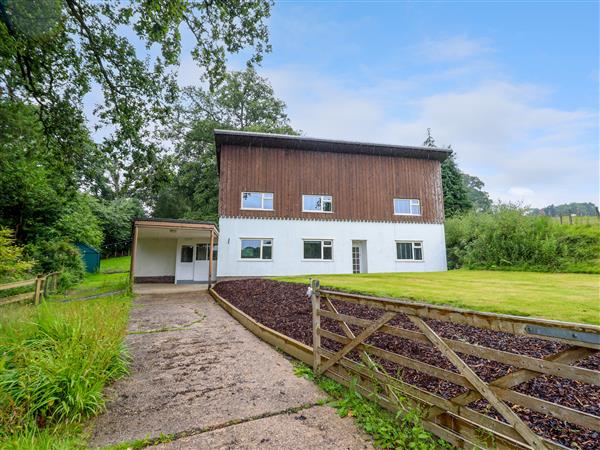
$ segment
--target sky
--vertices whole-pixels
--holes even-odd
[[[494,199],[520,202],[536,207],[574,201],[599,203],[599,2],[416,2],[338,1],[321,2],[289,1],[276,3],[269,22],[273,51],[265,57],[259,72],[270,80],[277,96],[286,102],[292,126],[307,136],[421,146],[429,127],[438,145],[452,145],[461,169],[482,179]],[[243,68],[243,55],[231,58],[230,68]]]
[[[599,115],[599,2],[490,1],[345,1],[276,1],[268,21],[272,53],[266,54],[258,72],[270,81],[277,97],[285,101],[292,126],[306,136],[405,145],[422,145],[429,127],[437,145],[453,147],[461,170],[479,177],[494,200],[511,201],[535,207],[571,202],[600,202]],[[182,55],[179,79],[181,85],[199,84],[201,72],[188,53]],[[230,56],[228,69],[243,70],[248,52]],[[183,48],[189,50],[193,46],[192,35],[183,33]],[[98,99],[91,95],[88,106]]]

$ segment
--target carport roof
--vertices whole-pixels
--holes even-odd
[[[218,237],[218,230],[216,226],[213,222],[176,219],[154,218],[140,218],[133,221],[133,229],[143,230],[143,235],[147,237],[168,237],[172,238],[185,237],[191,237],[213,233]]]

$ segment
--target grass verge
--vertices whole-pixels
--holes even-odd
[[[461,269],[444,272],[360,274],[344,275],[314,275],[320,280],[321,285],[340,290],[384,297],[406,298],[431,303],[490,312],[539,317],[557,320],[595,324],[600,324],[600,303],[599,298],[600,276],[593,274],[580,274],[465,270]],[[309,276],[298,277],[277,277],[276,280],[295,282],[308,283]]]
[[[297,376],[302,377],[314,382],[327,393],[331,400],[329,404],[336,409],[341,417],[353,417],[356,424],[368,434],[372,436],[376,447],[384,449],[415,449],[422,450],[449,449],[454,448],[444,441],[430,434],[423,428],[419,412],[411,409],[407,412],[394,414],[382,408],[373,401],[362,395],[351,386],[346,387],[326,377],[315,378],[311,368],[302,362],[294,361],[294,372]]]
[[[47,301],[37,307],[29,305],[3,307],[0,319],[0,447],[4,449],[62,449],[85,448],[85,438],[82,434],[82,423],[88,418],[102,411],[104,407],[103,389],[110,382],[127,374],[128,359],[123,343],[126,332],[131,299],[127,294],[80,302],[60,303]]]

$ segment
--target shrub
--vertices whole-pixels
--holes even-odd
[[[6,282],[21,279],[29,275],[34,263],[24,256],[22,247],[15,244],[14,233],[11,229],[0,227],[0,282]]]
[[[40,273],[48,273],[56,271],[60,271],[61,275],[59,279],[59,288],[65,289],[83,279],[85,268],[81,255],[77,247],[67,241],[61,240],[55,240],[47,241],[43,240],[27,246],[27,251],[33,256],[36,261],[35,270]]]
[[[513,206],[501,205],[492,212],[486,213],[471,212],[459,217],[454,217],[446,221],[446,242],[449,268],[496,269],[546,271],[600,272],[598,257],[600,253],[600,227],[592,225],[564,226],[547,217],[524,215],[522,210]]]

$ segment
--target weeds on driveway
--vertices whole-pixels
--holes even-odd
[[[353,417],[355,422],[360,428],[373,437],[375,446],[384,449],[412,449],[419,450],[452,449],[451,445],[427,432],[422,426],[420,413],[416,410],[394,414],[385,410],[375,403],[359,393],[352,386],[348,388],[326,377],[315,378],[312,369],[304,363],[294,361],[294,372],[297,376],[302,377],[314,382],[330,396],[331,400],[329,404],[336,409],[341,417]]]

